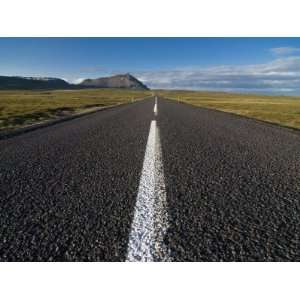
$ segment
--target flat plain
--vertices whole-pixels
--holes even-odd
[[[280,96],[273,96],[250,94],[239,94],[220,92],[193,91],[173,90],[174,91],[167,90],[158,90],[157,93],[161,96],[178,101],[183,102],[202,107],[219,110],[269,122],[281,125],[282,126],[300,129],[300,97]]]
[[[79,90],[59,90],[37,91],[18,91],[14,90],[4,91],[0,91],[0,129],[12,129],[54,118],[65,116],[93,108],[115,105],[131,102],[132,101],[152,94],[148,91],[141,91],[121,89],[81,89]]]

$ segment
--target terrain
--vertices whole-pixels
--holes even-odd
[[[299,261],[300,191],[300,137],[299,132],[241,116],[182,103],[160,97],[149,97],[143,100],[119,106],[8,138],[0,141],[0,261]]]
[[[143,91],[119,89],[78,89],[76,90],[58,90],[36,91],[22,91],[16,90],[0,91],[0,129],[12,129],[59,117],[76,113],[89,109],[98,108],[126,103],[152,94],[148,91]]]
[[[183,91],[161,90],[156,92],[162,96],[172,99],[176,101],[180,101],[194,105],[219,110],[236,114],[277,124],[288,127],[296,128],[300,129],[300,97],[282,96],[273,96],[249,94],[240,94],[219,92]]]
[[[80,85],[83,86],[102,88],[124,88],[131,89],[144,90],[148,90],[148,87],[145,85],[140,81],[128,73],[127,74],[121,75],[117,75],[109,77],[105,77],[96,79],[87,79],[81,82]]]
[[[65,89],[75,87],[64,80],[58,78],[38,77],[30,77],[10,76],[0,76],[0,90],[14,90],[19,89],[23,90],[50,89]]]
[[[32,77],[10,76],[0,76],[0,90],[44,90],[71,89],[96,88],[118,88],[140,90],[148,90],[147,86],[133,76],[128,73],[126,74],[113,76],[94,79],[87,79],[78,84],[71,84],[64,80],[59,78],[43,77]]]

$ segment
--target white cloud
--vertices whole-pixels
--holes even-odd
[[[294,53],[300,52],[300,48],[294,47],[274,47],[276,48],[271,48],[270,50],[273,54],[278,55],[290,55]]]
[[[79,84],[80,83],[87,78],[77,78],[75,79],[74,79],[70,82],[74,84]]]
[[[208,90],[242,91],[257,92],[280,93],[286,92],[291,93],[300,93],[300,56],[286,57],[276,59],[268,63],[251,65],[225,65],[206,67],[181,68],[181,69],[141,72],[135,74],[139,79],[152,88],[183,89]]]

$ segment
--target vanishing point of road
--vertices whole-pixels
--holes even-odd
[[[161,98],[152,97],[137,102],[112,108],[8,138],[0,140],[0,261],[300,261],[300,134],[296,131],[234,115],[192,106]]]

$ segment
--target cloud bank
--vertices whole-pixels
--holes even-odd
[[[300,52],[300,48],[294,47],[275,47],[270,49],[271,53],[272,53],[276,55],[290,55],[298,52],[298,53]]]
[[[276,59],[268,63],[263,64],[243,65],[222,65],[220,66],[183,68],[179,69],[142,72],[133,74],[151,88],[160,89],[182,89],[205,90],[217,90],[243,92],[256,92],[282,94],[300,94],[300,56],[291,56]]]

